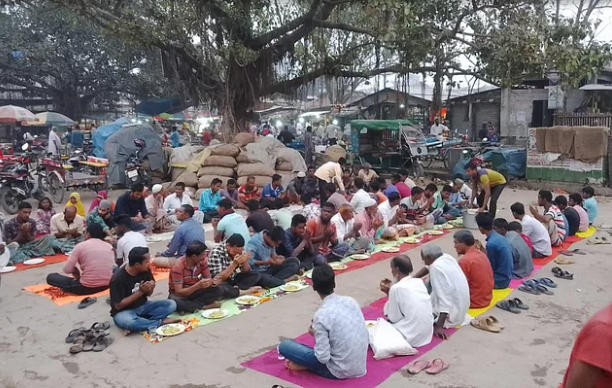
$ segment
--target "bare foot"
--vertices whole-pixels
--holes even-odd
[[[261,290],[263,288],[259,286],[250,287],[250,288],[246,290],[240,290],[240,296],[245,295],[247,295],[255,293]]]
[[[285,282],[289,282],[299,280],[299,276],[298,275],[294,275],[286,279],[284,279]]]
[[[125,336],[127,336],[132,333],[131,332],[130,330],[124,330],[123,335]]]
[[[202,309],[211,309],[220,308],[222,306],[222,302],[221,301],[217,301],[205,306],[204,305]]]
[[[309,369],[305,367],[291,361],[287,360],[286,359],[285,367],[286,365],[286,369],[296,371],[304,371]]]
[[[175,318],[174,318],[167,318],[162,321],[162,325],[170,324],[175,323],[179,323],[183,320]]]

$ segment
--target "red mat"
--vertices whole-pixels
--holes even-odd
[[[42,256],[45,260],[43,263],[35,265],[16,264],[15,266],[17,269],[12,272],[17,272],[34,268],[42,267],[48,265],[55,264],[67,261],[68,256],[62,253],[51,256]]]

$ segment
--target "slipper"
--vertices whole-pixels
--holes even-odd
[[[577,248],[575,249],[570,250],[571,253],[580,255],[584,255],[588,254],[584,251],[580,249]]]
[[[574,264],[575,262],[562,256],[554,259],[554,262],[561,265],[565,265]]]
[[[97,301],[97,298],[93,297],[87,297],[80,301],[80,302],[77,307],[79,308],[77,309],[83,309],[93,304]]]
[[[84,352],[92,351],[96,343],[97,338],[93,336],[88,336],[84,341],[82,349]]]
[[[560,251],[559,254],[569,256],[573,256],[573,252],[572,251],[564,250],[562,251]]]
[[[573,274],[569,273],[570,272],[565,271],[558,267],[555,267],[551,269],[555,277],[564,279],[569,280],[573,280]]]
[[[90,330],[96,331],[97,330],[108,330],[110,327],[110,323],[107,321],[100,323],[99,322],[95,322],[91,327]]]
[[[475,328],[494,333],[498,333],[502,330],[499,326],[495,325],[493,321],[490,318],[486,317],[485,318],[475,319],[471,320],[470,324]]]
[[[497,318],[493,316],[486,317],[492,321],[492,325],[495,326],[499,327],[500,330],[504,330],[505,327],[501,324]]]
[[[73,342],[73,344],[68,351],[72,354],[80,353],[83,349],[85,338],[86,338],[84,334],[79,334]]]
[[[508,311],[515,314],[520,314],[521,312],[516,305],[513,300],[503,300],[496,303],[496,306],[501,309]]]
[[[104,350],[105,349],[113,343],[113,339],[110,337],[102,336],[104,337],[98,337],[96,340],[92,350],[95,352],[99,352]]]
[[[543,286],[545,286],[551,288],[557,288],[557,285],[552,279],[548,278],[544,277],[546,278],[533,279],[537,282]]]
[[[87,329],[84,327],[80,327],[69,332],[69,333],[65,340],[66,343],[74,343],[74,342],[80,334],[82,334]]]
[[[524,310],[528,310],[529,308],[529,306],[525,304],[519,298],[515,298],[511,300],[515,303],[515,304],[518,309]]]
[[[517,290],[521,291],[535,295],[541,295],[541,292],[539,291],[535,288],[531,286],[524,285],[517,288],[519,289]]]
[[[450,364],[438,358],[433,360],[430,367],[425,370],[426,373],[431,374],[437,374],[448,368]]]
[[[548,290],[548,288],[540,284],[538,284],[535,288],[540,292],[546,295],[554,295],[554,293],[553,292]]]
[[[431,365],[430,361],[424,360],[417,360],[410,363],[407,368],[407,371],[412,374],[417,374],[424,370],[429,368]]]

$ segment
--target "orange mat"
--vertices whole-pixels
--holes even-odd
[[[43,263],[35,265],[25,265],[21,263],[14,266],[18,269],[12,272],[17,272],[34,268],[42,267],[48,265],[59,263],[67,261],[68,256],[62,253],[51,256],[42,256],[45,260]],[[9,274],[11,273],[7,273],[7,275]]]
[[[76,295],[62,290],[44,283],[25,287],[23,290],[30,292],[37,295],[45,297],[52,300],[56,305],[60,306],[73,303],[77,303],[86,297],[101,297],[109,295],[109,289],[92,295]],[[151,264],[151,270],[156,281],[158,281],[169,278],[170,269],[158,268]]]

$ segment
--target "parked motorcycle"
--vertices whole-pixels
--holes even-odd
[[[146,146],[146,141],[140,138],[134,139],[134,145],[138,148],[135,152],[128,156],[126,163],[125,177],[126,183],[126,188],[131,188],[134,184],[138,183],[142,183],[146,186],[151,186],[151,178],[146,170],[142,166],[140,158],[140,153]]]
[[[1,184],[0,193],[0,204],[6,213],[12,215],[17,213],[19,203],[29,198],[33,198],[40,201],[44,195],[39,185],[32,176],[30,167],[30,159],[32,156],[31,152],[23,155],[21,162],[9,169],[4,171],[0,171],[0,180]],[[29,145],[25,144],[21,147],[24,152],[29,150]]]

